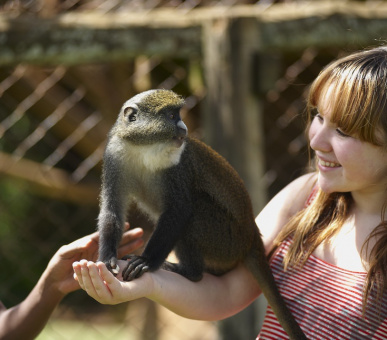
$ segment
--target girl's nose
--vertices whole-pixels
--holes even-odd
[[[317,151],[326,152],[330,152],[331,150],[331,146],[329,138],[329,132],[322,122],[318,121],[318,118],[314,118],[309,130],[309,134],[310,146],[313,150]]]

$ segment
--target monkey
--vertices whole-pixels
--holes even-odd
[[[159,89],[142,92],[125,102],[109,134],[103,158],[102,185],[100,196],[100,212],[98,217],[99,243],[99,258],[113,274],[117,274],[119,270],[117,263],[117,247],[122,235],[126,211],[131,202],[135,202],[140,210],[144,211],[155,224],[155,228],[141,255],[127,255],[128,263],[122,272],[123,279],[129,281],[140,277],[143,273],[161,268],[177,273],[192,281],[200,281],[204,271],[218,276],[227,272],[242,261],[254,276],[282,326],[291,339],[307,339],[287,307],[277,288],[266,257],[264,247],[259,230],[255,222],[251,200],[242,180],[237,173],[226,160],[203,142],[188,136],[188,130],[180,116],[180,111],[184,104],[184,99],[172,91]],[[167,262],[166,258],[173,249],[179,261],[175,263]]]

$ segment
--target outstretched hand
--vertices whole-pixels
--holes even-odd
[[[103,262],[95,262],[84,260],[73,263],[74,277],[78,282],[82,289],[86,291],[89,295],[97,301],[103,304],[116,304],[140,298],[149,294],[152,290],[152,280],[151,275],[145,275],[139,279],[129,282],[124,282],[122,276],[122,271],[115,277],[107,268]],[[118,260],[118,264],[120,268],[125,268],[127,261]]]

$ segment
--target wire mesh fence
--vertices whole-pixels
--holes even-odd
[[[140,55],[125,61],[67,66],[41,66],[24,64],[0,67],[0,269],[2,279],[0,283],[0,298],[7,307],[18,304],[35,284],[50,258],[60,246],[94,231],[98,208],[98,193],[100,182],[101,160],[107,132],[114,121],[123,102],[138,92],[152,88],[171,89],[184,96],[187,103],[182,115],[192,135],[202,138],[202,106],[207,92],[202,59],[179,59]],[[276,81],[261,94],[263,105],[265,168],[264,180],[270,198],[294,178],[304,171],[307,164],[308,156],[303,114],[308,86],[322,68],[333,59],[347,52],[336,47],[328,48],[309,47],[301,51],[290,52],[278,51],[268,53],[270,62],[275,61]],[[110,337],[127,339],[216,339],[218,335],[215,323],[184,320],[145,299],[111,307],[100,305],[80,291],[71,294],[63,301],[42,335],[41,339],[74,339],[83,338],[104,339]],[[176,7],[190,10],[199,6],[230,6],[240,3],[236,1],[85,1],[68,0],[64,1],[4,1],[2,10],[14,15],[21,15],[26,12],[42,14],[95,9],[105,11],[149,10],[162,6]],[[136,217],[134,225],[144,227],[149,233],[151,226],[141,217]],[[269,0],[260,4],[273,5]]]
[[[170,88],[186,97],[187,105],[182,114],[192,134],[200,135],[199,106],[205,92],[200,77],[200,65],[197,61],[163,60],[141,57],[124,64],[85,65],[66,68],[61,66],[49,68],[26,65],[19,65],[13,68],[2,68],[0,86],[2,94],[0,104],[0,169],[0,245],[1,269],[4,275],[0,290],[1,301],[7,306],[15,305],[21,301],[37,281],[50,258],[59,247],[95,230],[98,211],[98,192],[100,180],[101,160],[107,132],[114,121],[123,102],[136,93],[149,88]],[[90,328],[88,337],[95,339],[113,336],[117,338],[180,339],[183,332],[186,339],[214,339],[217,327],[207,322],[194,327],[195,321],[176,321],[176,316],[146,301],[132,303],[118,309],[101,306],[80,292],[76,292],[64,300],[41,337],[55,339],[71,339],[85,337],[86,330]],[[73,197],[64,186],[71,181],[81,192],[82,202]],[[149,221],[140,217],[131,223],[150,231]]]

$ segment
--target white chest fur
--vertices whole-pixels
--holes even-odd
[[[127,204],[133,201],[137,203],[137,206],[151,218],[156,223],[162,211],[162,186],[160,182],[164,179],[161,171],[178,164],[185,147],[185,142],[179,149],[172,143],[161,143],[149,145],[135,145],[122,139],[114,136],[109,142],[107,147],[107,151],[111,158],[120,164],[123,176],[120,182],[126,193],[127,200]]]
[[[135,145],[122,139],[114,136],[110,141],[108,147],[112,150],[111,154],[115,154],[122,162],[127,164],[129,168],[136,168],[141,171],[147,171],[154,172],[165,169],[178,164],[185,147],[185,143],[182,144],[180,148],[176,147],[173,142],[160,143],[148,145]]]

